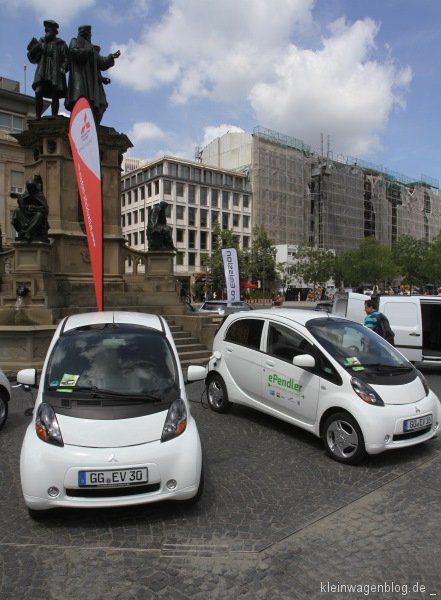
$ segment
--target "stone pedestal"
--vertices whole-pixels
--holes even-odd
[[[15,135],[25,152],[25,180],[31,179],[36,175],[40,175],[49,209],[49,244],[41,242],[18,242],[0,256],[0,366],[10,368],[11,360],[17,367],[32,366],[42,358],[58,320],[69,314],[96,310],[95,294],[86,234],[73,161],[68,138],[69,118],[60,116],[31,121],[27,130]],[[104,308],[180,315],[184,312],[179,296],[173,272],[173,252],[142,253],[127,248],[120,226],[121,178],[121,163],[123,155],[131,145],[130,139],[112,128],[98,126],[102,180],[103,212],[103,272]],[[145,274],[125,275],[124,267],[127,256],[145,265]],[[44,346],[35,348],[36,342]]]

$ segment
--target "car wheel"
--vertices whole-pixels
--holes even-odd
[[[2,429],[6,421],[8,414],[8,400],[7,396],[4,392],[0,392],[0,430]]]
[[[221,376],[217,374],[210,375],[207,385],[207,394],[209,405],[215,412],[224,413],[230,409],[231,403],[228,399],[228,395],[225,384]]]
[[[340,462],[350,464],[355,464],[361,461],[365,457],[366,453],[363,435],[357,422],[350,414],[341,412],[333,414],[326,420],[323,430],[323,440],[327,453],[334,459]]]

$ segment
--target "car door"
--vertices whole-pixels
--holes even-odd
[[[261,393],[261,337],[265,322],[264,318],[248,318],[244,316],[235,319],[227,330],[222,345],[222,358],[225,363],[231,383],[228,387],[228,393],[232,401],[235,401],[253,406],[259,398]]]
[[[419,298],[414,297],[404,298],[400,297],[396,299],[385,297],[380,299],[380,310],[386,315],[395,334],[394,346],[401,352],[411,361],[417,362],[422,360],[422,348],[423,342],[420,301]]]
[[[267,406],[280,413],[295,420],[300,424],[309,426],[315,423],[319,399],[320,387],[320,378],[314,370],[297,367],[292,362],[294,357],[301,354],[313,353],[313,346],[302,333],[292,327],[288,327],[275,321],[270,321],[267,328],[265,344],[265,353],[262,353],[262,385],[261,396],[262,400]]]

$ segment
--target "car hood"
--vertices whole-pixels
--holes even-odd
[[[377,385],[371,382],[370,383],[371,387],[378,393],[386,405],[396,405],[411,404],[419,401],[426,397],[426,394],[422,383],[417,376],[413,381],[400,385]]]
[[[72,417],[58,414],[57,418],[64,444],[84,447],[109,448],[139,445],[160,440],[168,410],[156,413],[132,418],[113,420],[95,420]]]

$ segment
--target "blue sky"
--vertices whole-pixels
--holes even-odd
[[[60,25],[59,36],[69,42],[83,23],[92,25],[92,42],[101,46],[103,55],[120,48],[122,55],[107,74],[113,82],[106,89],[109,106],[102,123],[128,135],[134,145],[128,154],[148,160],[165,153],[193,159],[195,150],[229,129],[251,131],[256,124],[300,139],[317,151],[329,148],[334,158],[356,157],[412,178],[423,175],[441,181],[441,166],[439,157],[441,94],[441,0],[123,0],[0,0],[0,27],[1,38],[0,75],[20,81],[22,90],[30,94],[35,67],[26,60],[26,47],[31,38],[43,35],[43,19],[55,19]]]

